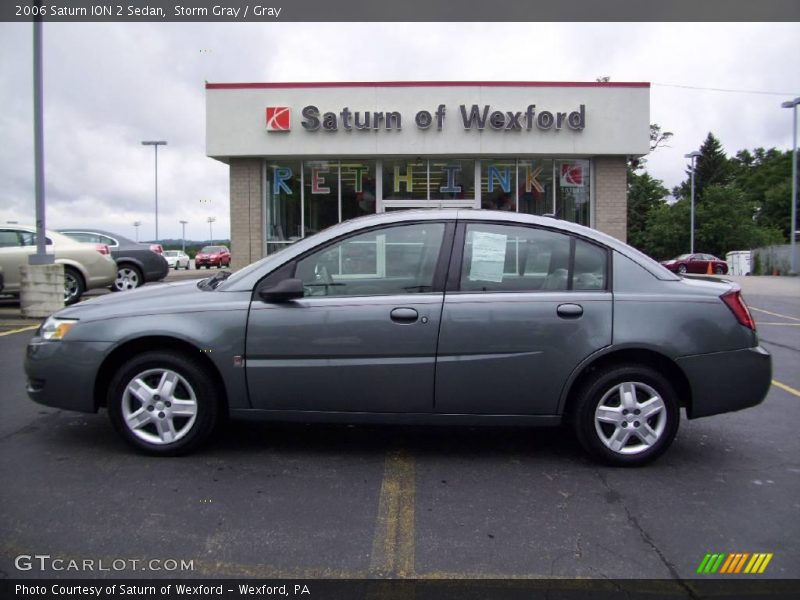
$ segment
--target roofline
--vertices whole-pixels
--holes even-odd
[[[650,88],[651,84],[647,82],[584,82],[566,81],[562,82],[524,81],[380,81],[376,82],[272,82],[214,83],[206,82],[204,87],[208,90],[235,89],[280,89],[295,88],[299,89],[310,88],[360,88],[375,87],[398,88],[423,87],[559,87],[618,88]]]

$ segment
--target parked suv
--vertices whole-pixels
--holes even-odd
[[[117,276],[111,287],[112,291],[124,291],[134,289],[149,282],[162,280],[169,272],[168,264],[161,254],[161,246],[157,244],[143,244],[117,234],[97,229],[77,228],[57,230],[76,241],[91,243],[106,244],[117,264]]]
[[[199,269],[204,266],[207,268],[214,266],[218,268],[230,266],[231,260],[231,256],[230,252],[226,246],[214,245],[216,246],[205,246],[199,251],[195,257],[195,268]]]

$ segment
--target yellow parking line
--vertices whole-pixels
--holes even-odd
[[[755,311],[771,315],[796,321],[800,321],[800,318],[773,312],[749,306],[749,309]]]
[[[771,384],[785,391],[798,397],[800,397],[800,391],[792,387],[773,379]]]
[[[413,459],[401,450],[389,453],[386,458],[384,476],[379,497],[378,516],[372,547],[370,566],[371,576],[385,577],[389,576],[405,578],[414,576],[415,548],[414,532],[415,522],[415,471]]]
[[[0,336],[5,336],[23,332],[37,329],[41,325],[37,324],[4,332],[0,332]]]

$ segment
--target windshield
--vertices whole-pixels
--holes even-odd
[[[206,247],[201,248],[200,253],[209,254],[213,254],[219,252],[219,247],[213,246],[206,246]]]
[[[164,251],[163,254],[168,257],[176,257],[178,256],[178,252],[176,251]]]
[[[265,257],[235,272],[227,279],[226,284],[233,284],[243,278],[248,276],[249,274],[258,269],[267,261],[286,252],[293,245],[287,245],[280,250],[272,253]]]
[[[687,260],[693,255],[689,254],[683,254],[674,259],[675,260]]]

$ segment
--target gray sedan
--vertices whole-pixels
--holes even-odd
[[[369,216],[334,226],[232,274],[223,271],[198,283],[189,281],[98,298],[58,312],[45,322],[28,346],[25,366],[30,397],[41,404],[91,413],[105,406],[114,426],[136,449],[165,456],[188,452],[207,439],[223,416],[293,421],[370,422],[534,426],[570,424],[584,448],[599,461],[625,466],[645,464],[667,450],[678,430],[681,407],[689,419],[738,410],[761,403],[771,383],[771,357],[758,343],[755,327],[737,286],[729,282],[682,279],[627,245],[594,230],[553,219],[504,212],[443,210],[394,212]]]

